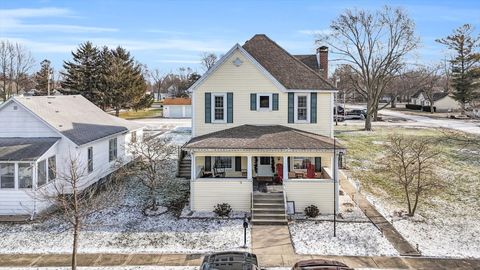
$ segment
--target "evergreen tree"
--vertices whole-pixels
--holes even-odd
[[[450,60],[453,92],[453,98],[461,104],[462,108],[462,114],[465,114],[465,105],[475,99],[478,94],[475,88],[475,82],[480,76],[479,68],[480,54],[476,51],[480,46],[480,36],[473,37],[474,27],[468,23],[454,30],[453,34],[436,41],[447,46],[451,50],[455,51],[455,56]]]
[[[111,108],[115,110],[116,115],[118,116],[121,109],[128,109],[132,108],[136,109],[140,109],[151,105],[151,96],[146,96],[147,84],[143,74],[142,66],[134,60],[130,53],[121,47],[116,48],[108,53],[105,49],[102,52],[102,60],[103,64],[102,77],[102,89]]]
[[[52,80],[49,80],[49,76],[52,76],[49,74],[53,74],[53,70],[51,66],[51,62],[49,60],[45,59],[40,63],[41,67],[41,69],[35,74],[34,79],[36,84],[35,89],[36,89],[35,94],[36,95],[43,96],[48,95],[48,85],[50,82],[50,91],[54,92],[52,88],[53,84]]]
[[[62,74],[65,77],[61,84],[62,88],[63,88],[61,92],[65,94],[80,94],[98,106],[103,107],[104,103],[99,92],[99,88],[101,76],[100,72],[101,62],[100,53],[98,48],[94,46],[91,42],[87,41],[79,46],[76,52],[72,52],[73,61],[69,62],[65,61],[63,66],[65,70]]]

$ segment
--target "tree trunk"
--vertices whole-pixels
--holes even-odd
[[[433,99],[430,103],[430,113],[433,114],[434,112],[434,104]]]
[[[408,214],[411,215],[412,211],[411,203],[408,189],[408,185],[406,184],[404,187],[405,192],[407,201],[408,209]]]
[[[118,108],[116,108],[115,111],[115,116],[119,117],[119,113],[120,109]]]
[[[391,107],[392,108],[396,108],[397,106],[397,102],[396,97],[392,97],[391,104],[390,103]]]
[[[371,121],[372,122],[371,116],[367,111],[367,114],[365,120],[365,130],[367,131],[371,131],[372,129],[372,125]]]
[[[78,245],[79,227],[79,218],[77,217],[75,217],[74,231],[73,236],[73,240],[72,257],[71,266],[72,270],[76,270],[77,268],[77,253]]]

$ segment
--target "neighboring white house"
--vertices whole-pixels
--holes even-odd
[[[322,213],[333,213],[338,207],[338,181],[334,181],[334,176],[338,174],[338,153],[346,151],[344,147],[334,141],[333,132],[333,115],[335,88],[326,78],[328,71],[328,47],[317,48],[317,54],[293,56],[265,35],[255,35],[242,46],[237,44],[229,51],[191,87],[193,97],[192,138],[182,149],[189,153],[180,165],[180,174],[191,162],[191,189],[190,208],[195,211],[212,211],[217,203],[229,203],[234,210],[252,211],[253,223],[286,223],[284,208],[287,202],[295,206],[295,212],[303,212],[306,206],[316,205]]]
[[[116,167],[115,163],[119,161],[124,164],[129,162],[131,158],[125,146],[130,141],[140,139],[143,135],[143,127],[134,123],[109,115],[80,95],[69,95],[67,96],[47,96],[13,97],[0,106],[0,215],[33,215],[40,212],[50,206],[46,201],[40,198],[40,194],[48,193],[58,175],[65,175],[69,160],[74,159],[88,174],[82,179],[81,188],[85,188],[112,173]]]
[[[461,109],[461,104],[456,101],[446,92],[438,92],[433,94],[433,100],[435,109],[436,107],[436,112],[445,112],[456,111]],[[411,98],[411,104],[425,106],[430,106],[430,102],[423,90],[419,90]]]
[[[191,98],[165,98],[163,102],[163,117],[168,118],[191,118],[192,116],[192,102]]]

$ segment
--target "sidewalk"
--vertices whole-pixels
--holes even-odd
[[[480,269],[480,260],[466,259],[449,259],[409,257],[380,257],[376,256],[372,257],[360,256],[317,256],[286,254],[280,255],[259,254],[258,257],[261,267],[290,267],[297,261],[311,259],[325,259],[341,261],[354,268],[409,269],[458,269],[465,270]],[[147,266],[151,265],[160,266],[200,266],[203,258],[201,254],[136,254],[78,254],[78,266],[100,267],[105,266]],[[70,256],[66,254],[14,254],[10,255],[0,254],[0,267],[61,267],[69,266],[70,262]]]
[[[364,211],[365,215],[381,230],[383,234],[389,241],[398,252],[403,256],[420,256],[421,254],[399,233],[390,222],[387,221],[366,198],[361,194],[356,193],[356,189],[348,179],[344,177],[340,180],[340,184],[343,190],[350,195],[355,194],[355,200],[360,208]],[[344,174],[340,174],[341,176]]]

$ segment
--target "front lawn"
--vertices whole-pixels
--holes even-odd
[[[480,150],[477,145],[466,145],[461,134],[438,129],[424,128],[375,127],[373,132],[362,131],[359,127],[340,126],[336,132],[339,139],[347,148],[347,160],[348,172],[352,178],[360,181],[363,190],[378,209],[388,220],[393,220],[393,224],[412,245],[418,245],[423,255],[434,256],[471,257],[480,258],[480,198]],[[437,150],[441,153],[436,161],[437,176],[438,180],[443,186],[440,190],[424,198],[421,203],[415,217],[400,217],[393,212],[407,209],[403,199],[401,187],[385,174],[381,167],[382,159],[385,153],[384,145],[391,134],[401,134],[414,137],[425,137],[431,140]],[[478,140],[478,136],[469,138]]]
[[[163,114],[163,109],[161,108],[147,108],[147,109],[135,111],[136,110],[132,110],[124,111],[120,112],[119,117],[126,119],[137,119],[144,118],[161,117]]]

